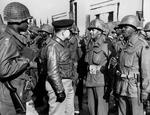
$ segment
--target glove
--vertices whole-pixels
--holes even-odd
[[[60,102],[60,103],[64,101],[66,97],[66,95],[64,91],[60,92],[62,93],[57,93],[56,95],[57,97],[56,102]]]
[[[121,73],[119,70],[116,70],[116,73],[117,77],[121,77],[122,74]]]

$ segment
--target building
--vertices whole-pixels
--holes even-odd
[[[71,15],[70,18],[73,18],[76,22],[80,30],[80,34],[84,34],[86,30],[86,29],[89,25],[89,23],[92,19],[99,18],[103,20],[105,21],[103,22],[119,21],[126,15],[137,15],[141,21],[141,24],[145,24],[148,21],[150,21],[150,0],[70,0],[70,10]]]

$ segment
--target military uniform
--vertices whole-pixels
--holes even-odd
[[[29,12],[28,8],[24,5],[18,2],[12,2],[8,4],[7,4],[5,8],[4,9],[4,19],[7,23],[8,22],[6,27],[3,31],[0,36],[0,49],[1,47],[0,56],[0,75],[1,73],[0,80],[0,94],[1,92],[0,99],[0,114],[3,115],[10,115],[23,114],[26,112],[25,107],[23,109],[23,103],[21,105],[19,104],[16,105],[17,102],[23,102],[24,92],[24,89],[26,89],[26,84],[29,78],[28,75],[24,74],[26,69],[27,71],[28,67],[36,67],[36,63],[33,63],[34,57],[34,52],[30,49],[26,47],[26,42],[27,44],[26,38],[21,35],[21,32],[25,32],[27,30],[28,26],[28,19],[31,19],[32,17]],[[18,109],[18,107],[22,107],[22,109]],[[16,91],[13,89],[16,88]],[[13,94],[15,93],[15,97]],[[17,97],[16,95],[17,93],[18,95]],[[26,100],[25,102],[24,104],[26,104]]]
[[[12,80],[11,82],[14,87],[17,88],[17,92],[21,99],[22,96],[24,85],[27,78],[25,77],[27,77],[24,72],[19,76],[15,76],[18,77],[14,79],[13,75],[15,75],[23,69],[25,71],[29,65],[28,60],[27,58],[23,58],[21,54],[21,49],[22,51],[25,46],[21,41],[22,36],[17,33],[11,29],[7,27],[5,31],[0,37],[0,47],[1,49],[0,54],[1,58],[0,71],[1,76],[0,78],[2,81]],[[7,115],[16,115],[16,114],[11,98],[8,90],[4,85],[4,84],[0,82],[0,113],[3,115],[7,113]],[[11,60],[14,59],[16,60]],[[1,106],[2,105],[4,106]]]
[[[116,93],[120,95],[119,102],[120,113],[119,115],[131,114],[132,112],[132,115],[142,115],[143,113],[143,105],[140,100],[139,100],[140,98],[138,94],[139,93],[137,83],[138,76],[140,76],[142,81],[140,81],[141,83],[142,89],[140,89],[142,93],[147,93],[147,88],[150,78],[149,79],[150,73],[149,69],[150,67],[150,61],[149,56],[150,50],[148,45],[146,41],[141,38],[137,35],[136,35],[131,38],[130,39],[127,44],[126,47],[123,48],[120,54],[120,65],[119,63],[120,70],[122,74],[117,80],[117,91]],[[127,106],[125,106],[125,103],[131,103]],[[140,101],[140,103],[138,102]]]
[[[103,100],[104,92],[105,80],[104,73],[103,73],[99,70],[100,71],[96,71],[96,73],[91,73],[90,71],[87,73],[86,86],[88,89],[88,102],[89,108],[91,112],[90,114],[93,115],[107,115],[108,109],[108,105],[104,99]],[[108,60],[107,61],[110,52],[108,50],[108,44],[104,43],[105,37],[103,34],[102,36],[95,41],[92,41],[92,38],[87,47],[86,57],[86,61],[90,67],[90,65],[95,65],[101,68],[106,65]],[[95,95],[97,95],[97,100],[95,96]],[[96,104],[97,102],[97,106]]]

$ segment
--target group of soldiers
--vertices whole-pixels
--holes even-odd
[[[33,25],[29,25],[29,20],[33,18],[26,6],[18,2],[10,2],[4,9],[4,19],[7,23],[7,25],[0,25],[0,91],[0,115],[20,115],[24,114],[29,115],[79,115],[82,108],[83,82],[86,87],[87,95],[88,109],[90,115],[107,115],[111,114],[113,109],[119,115],[145,115],[144,111],[146,110],[146,105],[149,101],[150,85],[150,50],[149,46],[150,40],[150,24],[149,22],[142,28],[141,23],[137,16],[132,15],[128,15],[122,18],[122,20],[118,23],[111,23],[111,27],[102,20],[97,18],[91,21],[88,28],[85,36],[81,37],[79,35],[79,28],[74,23],[73,19],[65,19],[53,21],[51,25],[47,24],[44,24],[40,27]],[[113,100],[113,105],[111,104]],[[148,115],[147,110],[146,113]]]
[[[91,115],[101,115],[105,114],[106,115],[111,112],[111,105],[110,101],[111,100],[110,96],[113,95],[115,100],[117,114],[122,115],[140,115],[149,114],[146,109],[147,113],[144,112],[145,105],[148,101],[150,87],[149,82],[150,79],[149,74],[150,74],[149,67],[150,57],[149,59],[150,52],[149,47],[149,43],[150,23],[147,23],[144,28],[141,27],[141,23],[137,16],[131,15],[124,16],[121,21],[118,25],[114,27],[115,32],[111,31],[108,32],[107,26],[102,20],[98,19],[91,21],[89,29],[91,36],[91,38],[87,46],[86,56],[85,59],[89,66],[89,71],[87,75],[86,83],[88,94],[88,102],[89,110]]]

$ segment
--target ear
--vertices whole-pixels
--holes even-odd
[[[63,30],[62,32],[62,36],[64,36],[65,35],[65,31]]]

